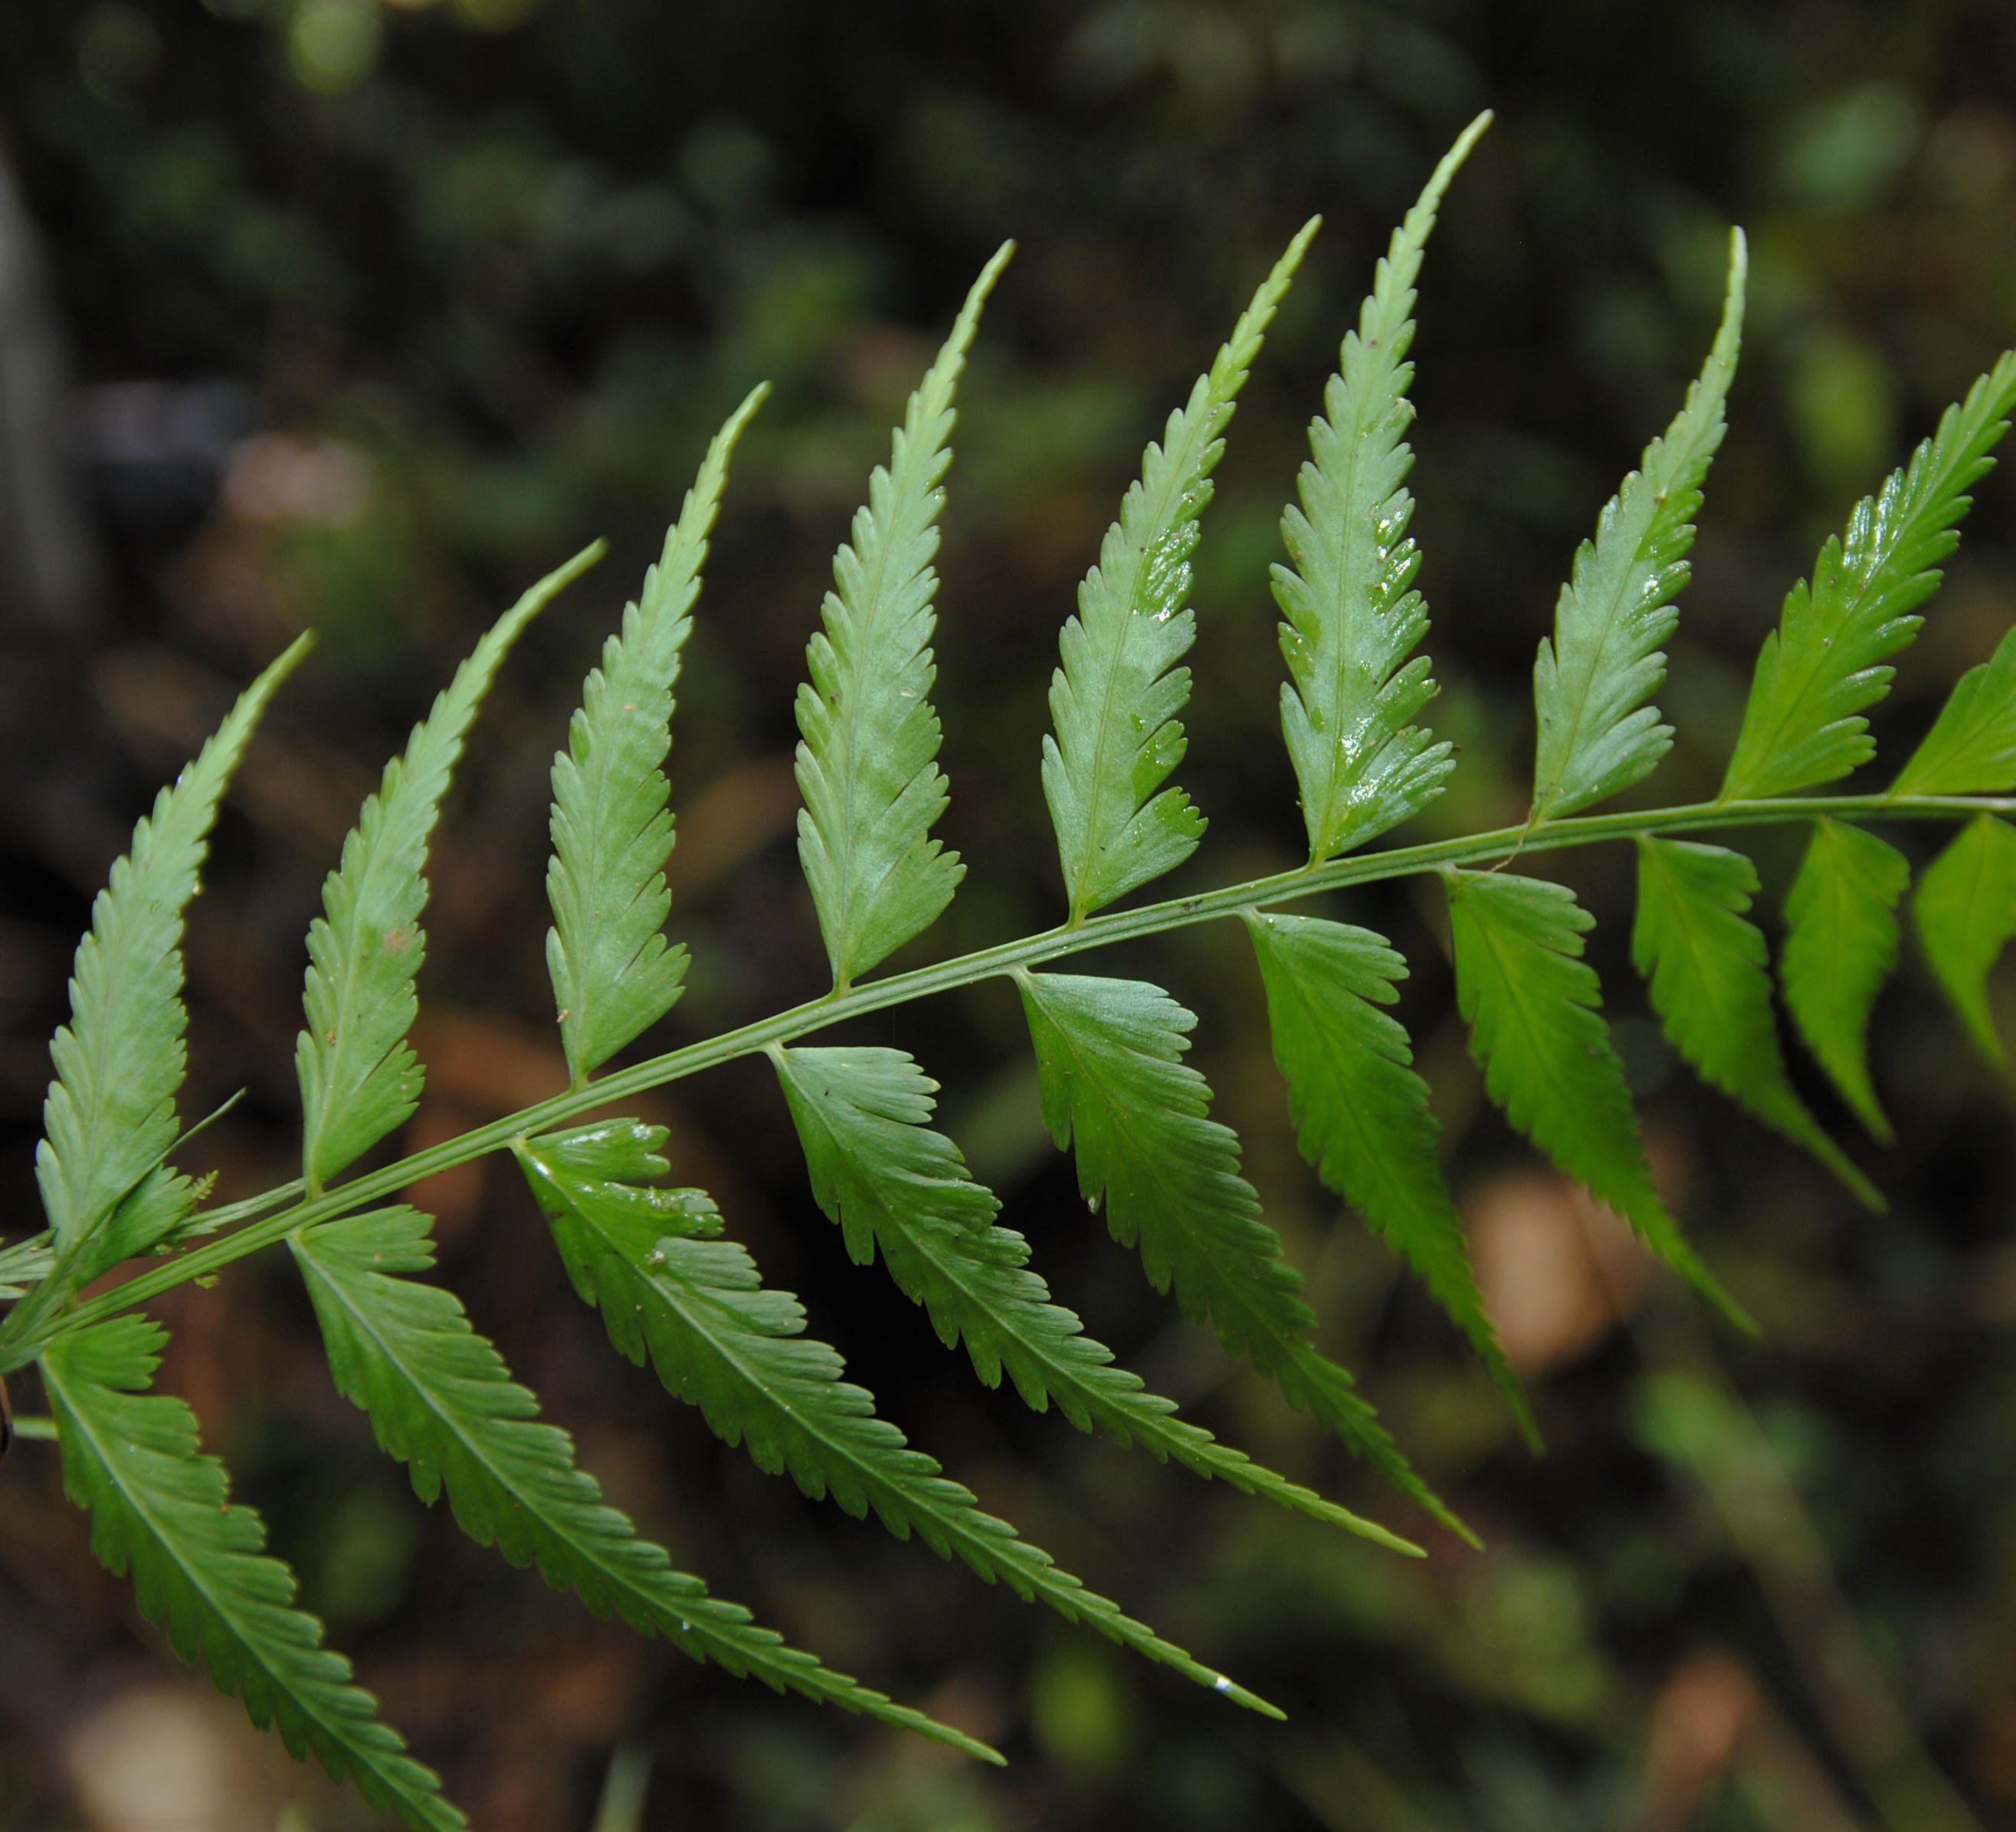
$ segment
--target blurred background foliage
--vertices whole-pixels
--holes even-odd
[[[1739,714],[1751,655],[1820,538],[2009,340],[2016,320],[2016,15],[1996,0],[38,0],[0,9],[0,148],[26,214],[9,227],[0,293],[31,298],[38,239],[52,315],[4,316],[9,386],[59,408],[81,507],[59,502],[12,543],[0,678],[0,1179],[9,1234],[29,1229],[45,1044],[89,897],[153,788],[218,717],[234,686],[306,625],[324,646],[252,756],[190,931],[194,1068],[186,1107],[248,1096],[197,1148],[229,1198],[289,1174],[301,939],[322,875],[380,765],[477,631],[532,576],[599,533],[616,551],[527,641],[491,708],[442,840],[419,1038],[429,1097],[402,1142],[413,1148],[538,1098],[561,1080],[541,960],[545,772],[580,679],[675,509],[707,432],[754,380],[777,391],[743,448],[678,719],[675,922],[695,956],[665,1041],[739,1021],[823,988],[791,840],[790,708],[833,544],[971,275],[1003,237],[1021,250],[992,308],[964,394],[942,567],[942,714],[953,801],[942,830],[972,873],[941,930],[919,946],[952,950],[1054,920],[1053,853],[1035,784],[1055,631],[1147,438],[1294,227],[1327,223],[1247,394],[1206,525],[1192,759],[1185,778],[1215,828],[1191,881],[1287,865],[1298,847],[1265,569],[1306,425],[1374,258],[1434,158],[1478,106],[1499,121],[1460,181],[1429,254],[1418,345],[1417,531],[1442,693],[1435,724],[1463,747],[1425,833],[1514,819],[1525,805],[1534,646],[1576,541],[1670,411],[1712,328],[1727,223],[1754,248],[1751,327],[1665,698],[1679,747],[1647,793],[1678,801],[1712,788]],[[308,1600],[486,1832],[599,1825],[857,1831],[1320,1827],[1333,1832],[1927,1829],[2016,1824],[2016,1248],[2010,1089],[1968,1053],[1910,963],[1878,1012],[1878,1077],[1901,1139],[1863,1155],[1893,1206],[1871,1216],[1819,1172],[1674,1072],[1625,959],[1629,861],[1563,855],[1558,867],[1601,917],[1594,951],[1663,1179],[1764,1334],[1732,1341],[1546,1172],[1480,1100],[1431,901],[1405,886],[1337,906],[1395,936],[1416,969],[1403,1012],[1434,1089],[1486,1285],[1551,1451],[1535,1461],[1485,1379],[1294,1154],[1258,988],[1236,934],[1192,933],[1118,963],[1166,982],[1202,1013],[1198,1058],[1319,1309],[1403,1442],[1489,1548],[1404,1563],[1103,1444],[971,1380],[812,1208],[781,1102],[763,1070],[734,1068],[660,1094],[677,1171],[713,1191],[776,1282],[797,1289],[886,1411],[1099,1589],[1280,1702],[1285,1726],[1250,1719],[760,1475],[602,1341],[574,1301],[528,1202],[495,1165],[417,1192],[445,1240],[445,1272],[624,1505],[721,1590],[830,1658],[1002,1744],[1004,1775],[797,1703],[780,1703],[588,1617],[415,1501],[322,1369],[286,1268],[245,1265],[160,1306],[176,1344],[164,1378],[195,1405],[303,1576]],[[91,1561],[38,1444],[0,1468],[0,1828],[338,1827],[360,1822],[165,1659],[160,1639]],[[944,1081],[949,1128],[1034,1240],[1038,1265],[1150,1383],[1262,1456],[1408,1531],[1430,1531],[1140,1283],[1049,1149],[1013,1002],[997,988],[874,1020]],[[1992,479],[1878,734],[1888,755],[2011,621],[2011,493]],[[1795,842],[1759,837],[1774,910]]]

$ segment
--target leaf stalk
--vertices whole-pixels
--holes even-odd
[[[1211,891],[1093,916],[813,999],[714,1037],[648,1059],[351,1179],[151,1268],[74,1309],[24,1329],[20,1309],[0,1326],[0,1377],[35,1360],[57,1337],[122,1312],[280,1241],[296,1229],[380,1202],[427,1177],[509,1146],[514,1140],[581,1120],[651,1089],[866,1014],[1078,953],[1331,891],[1455,867],[1479,868],[1514,855],[1634,838],[1816,820],[1953,819],[2016,812],[2016,796],[1902,796],[1885,794],[1723,801],[1517,823],[1483,833],[1336,858]],[[273,1190],[221,1213],[255,1212],[284,1193]]]

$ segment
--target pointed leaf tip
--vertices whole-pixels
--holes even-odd
[[[1316,226],[1306,223],[1258,289],[1210,367],[1143,455],[1143,466],[1079,590],[1077,610],[1064,624],[1049,699],[1053,731],[1043,739],[1042,775],[1073,923],[1174,868],[1196,850],[1205,821],[1181,786],[1165,785],[1187,751],[1181,714],[1190,700],[1190,671],[1180,664],[1195,641],[1191,561],[1237,400]]]
[[[131,1236],[116,1244],[102,1239],[113,1215],[177,1146],[176,1100],[186,1066],[181,944],[185,909],[197,893],[221,801],[275,693],[313,647],[313,636],[304,633],[260,674],[173,785],[161,790],[92,906],[91,929],[78,944],[70,983],[71,1013],[51,1042],[56,1074],[44,1103],[45,1135],[37,1152],[37,1181],[62,1262],[61,1273],[34,1303],[53,1304],[128,1251],[143,1251],[153,1240]]]
[[[1688,560],[1708,470],[1725,434],[1725,405],[1740,352],[1747,270],[1747,245],[1739,229],[1731,233],[1730,266],[1719,327],[1698,379],[1689,387],[1681,409],[1600,513],[1593,539],[1580,546],[1558,603],[1552,638],[1542,640],[1533,676],[1537,722],[1532,821],[1566,816],[1629,786],[1651,772],[1672,746],[1672,729],[1648,701],[1665,678],[1665,643],[1679,622],[1674,601],[1690,578]]]
[[[1888,659],[1912,642],[1923,620],[1918,609],[1936,592],[1972,499],[1968,493],[1989,470],[2016,402],[2016,351],[2009,351],[1975,384],[1876,495],[1863,499],[1851,513],[1842,534],[1828,538],[1812,570],[1787,596],[1778,628],[1766,636],[1758,657],[1743,722],[1719,799],[1724,802],[1764,798],[1817,786],[1845,776],[1874,755],[1866,711],[1887,695],[1895,670]]]
[[[669,1011],[682,992],[687,953],[662,934],[671,905],[664,870],[675,837],[663,764],[670,748],[675,689],[733,451],[770,389],[767,381],[752,388],[714,436],[639,594],[583,683],[581,704],[552,768],[551,854],[545,880],[553,920],[545,953],[571,1075],[576,1085]]]
[[[322,913],[311,924],[303,1004],[308,1023],[297,1039],[296,1062],[304,1110],[303,1179],[315,1191],[416,1111],[425,1075],[405,1038],[418,1010],[414,983],[426,951],[421,920],[430,891],[424,873],[431,834],[469,731],[507,654],[535,616],[607,550],[598,540],[528,588],[482,638],[413,732],[404,754],[387,764],[380,788],[367,798],[344,844],[340,867],[325,880]]]
[[[975,281],[933,364],[911,395],[887,462],[872,471],[867,499],[833,560],[833,581],[807,651],[808,678],[797,691],[796,774],[804,804],[798,824],[800,862],[817,912],[836,988],[843,989],[938,920],[964,876],[964,866],[931,832],[949,803],[938,757],[942,732],[929,694],[934,682],[935,567],[957,390],[985,303],[1013,251],[1010,242],[997,250]]]

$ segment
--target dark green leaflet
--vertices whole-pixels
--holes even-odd
[[[1237,1136],[1208,1116],[1211,1093],[1202,1077],[1180,1060],[1195,1018],[1158,988],[1141,982],[1027,972],[1017,974],[1042,1074],[1045,1115],[1060,1148],[1075,1150],[1081,1190],[1090,1205],[1105,1204],[1110,1229],[1123,1246],[1139,1246],[1147,1276],[1159,1290],[1172,1287],[1193,1321],[1210,1320],[1228,1352],[1243,1355],[1435,1518],[1460,1534],[1469,1531],[1411,1469],[1346,1370],[1319,1352],[1312,1339],[1316,1317],[1301,1298],[1301,1276],[1282,1256],[1280,1237],[1260,1219],[1258,1196],[1241,1175]]]
[[[308,1285],[338,1386],[370,1415],[382,1447],[410,1466],[416,1490],[431,1504],[446,1488],[461,1527],[481,1543],[496,1545],[514,1564],[534,1564],[555,1586],[574,1589],[598,1614],[616,1612],[640,1632],[661,1632],[695,1659],[715,1659],[732,1672],[871,1715],[997,1762],[994,1751],[827,1668],[751,1621],[747,1611],[711,1597],[700,1581],[673,1570],[663,1549],[639,1537],[628,1518],[603,1502],[598,1484],[576,1466],[568,1434],[537,1420],[537,1401],[511,1377],[492,1344],[474,1332],[452,1293],[400,1275],[427,1271],[434,1263],[428,1216],[409,1208],[349,1217],[298,1233],[290,1243]]]
[[[1406,1032],[1381,1006],[1395,1002],[1406,963],[1380,935],[1337,923],[1255,911],[1246,918],[1264,977],[1276,1057],[1289,1082],[1291,1106],[1304,1154],[1330,1187],[1359,1209],[1376,1231],[1412,1265],[1483,1359],[1530,1441],[1538,1442],[1537,1428],[1482,1305],[1459,1218],[1437,1156],[1438,1127],[1428,1111],[1427,1085],[1413,1070]]]
[[[1792,1089],[1777,1035],[1765,938],[1745,916],[1759,888],[1755,869],[1747,857],[1723,848],[1647,837],[1640,840],[1637,916],[1633,940],[1634,965],[1648,978],[1651,1001],[1674,1047],[1701,1074],[1759,1119],[1812,1152],[1871,1208],[1885,1206],[1880,1194],[1821,1128]]]
[[[1985,1058],[1998,1067],[2006,1065],[2007,1056],[1989,1006],[1986,983],[1989,972],[2016,932],[2016,827],[1984,813],[1970,823],[1924,873],[1913,898],[1913,913],[1927,959]]]
[[[1084,1335],[1076,1315],[1051,1302],[1045,1281],[1026,1269],[1030,1251],[1022,1236],[994,1223],[998,1204],[990,1193],[969,1180],[956,1146],[928,1127],[935,1086],[907,1056],[891,1049],[794,1049],[773,1053],[823,1209],[843,1227],[852,1257],[867,1265],[879,1245],[894,1280],[914,1301],[924,1305],[948,1347],[964,1341],[981,1379],[996,1386],[1005,1367],[1027,1404],[1042,1411],[1052,1398],[1081,1431],[1097,1424],[1121,1444],[1138,1441],[1160,1459],[1172,1457],[1194,1471],[1406,1552],[1419,1549],[1215,1441],[1208,1431],[1173,1418],[1174,1403],[1144,1391],[1139,1378],[1113,1366],[1112,1352]]]
[[[1564,1172],[1631,1222],[1649,1246],[1741,1327],[1754,1328],[1744,1312],[1700,1261],[1654,1190],[1622,1071],[1600,1011],[1600,990],[1595,973],[1580,957],[1593,920],[1561,885],[1502,873],[1446,873],[1460,1007],[1492,1099]]]
[[[613,1342],[634,1361],[650,1360],[668,1390],[697,1406],[728,1444],[745,1443],[754,1460],[771,1474],[787,1469],[805,1492],[862,1516],[871,1508],[898,1539],[915,1531],[943,1558],[956,1553],[985,1580],[1005,1579],[1013,1589],[1257,1711],[1279,1716],[1274,1708],[1127,1616],[977,1504],[974,1496],[874,1413],[872,1395],[842,1379],[842,1359],[830,1346],[804,1336],[805,1313],[792,1294],[765,1289],[747,1253],[718,1236],[720,1218],[703,1192],[657,1192],[657,1204],[637,1199],[621,1171],[637,1163],[635,1150],[616,1136],[606,1150],[585,1130],[549,1140],[522,1140],[515,1149],[581,1296],[599,1308]]]
[[[311,1750],[337,1780],[351,1776],[375,1806],[398,1813],[419,1832],[451,1832],[467,1822],[440,1794],[437,1777],[406,1755],[399,1737],[376,1718],[375,1701],[351,1683],[348,1662],[322,1645],[320,1623],[292,1607],[296,1582],[286,1566],[264,1553],[265,1528],[256,1511],[229,1503],[222,1464],[200,1453],[196,1418],[180,1398],[148,1395],[165,1333],[137,1316],[68,1334],[43,1357],[41,1366],[56,1420],[68,1493],[92,1514],[93,1551],[117,1575],[131,1574],[142,1611],[164,1625],[183,1659],[204,1662],[221,1690],[239,1694],[255,1724],[275,1724],[297,1757]]]
[[[1900,929],[1895,913],[1910,880],[1908,862],[1893,847],[1859,828],[1831,820],[1819,822],[1786,903],[1788,930],[1780,972],[1786,1001],[1802,1038],[1873,1136],[1887,1141],[1892,1135],[1870,1081],[1867,1050],[1867,1026],[1877,997],[1895,962]]]

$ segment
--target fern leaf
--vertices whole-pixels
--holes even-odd
[[[841,989],[934,921],[952,898],[964,869],[929,833],[949,801],[936,760],[941,738],[938,717],[928,697],[936,673],[932,653],[936,553],[956,389],[985,301],[1013,250],[1010,243],[997,252],[976,281],[938,358],[909,400],[904,425],[895,432],[890,464],[872,473],[869,497],[834,561],[835,588],[823,601],[823,626],[808,645],[808,682],[798,689],[797,777],[805,804],[798,823],[801,862],[816,906],[837,987]]]
[[[203,1230],[193,1212],[214,1179],[193,1179],[161,1164],[153,1168],[117,1206],[78,1259],[65,1269],[80,1284],[114,1265],[158,1247],[163,1249]]]
[[[621,634],[608,639],[570,725],[568,747],[554,758],[548,892],[555,920],[545,945],[563,1046],[575,1085],[668,1012],[682,992],[687,958],[684,947],[668,947],[662,931],[671,902],[663,873],[675,837],[662,765],[670,747],[674,691],[730,459],[743,430],[769,390],[754,389],[716,434],[636,601],[626,606]]]
[[[1228,1352],[1243,1356],[1442,1524],[1467,1537],[1467,1530],[1413,1470],[1344,1369],[1319,1354],[1311,1340],[1317,1319],[1300,1296],[1301,1276],[1283,1258],[1279,1236],[1261,1220],[1258,1193],[1241,1175],[1237,1135],[1208,1116],[1211,1094],[1202,1076],[1181,1060],[1196,1018],[1159,988],[1139,981],[1017,972],[1039,1063],[1046,1120],[1060,1149],[1075,1149],[1081,1192],[1091,1208],[1105,1204],[1110,1230],[1123,1247],[1139,1247],[1148,1278],[1158,1291],[1174,1287],[1183,1312],[1194,1322],[1211,1322]]]
[[[1781,963],[1781,979],[1787,1006],[1805,1042],[1872,1136],[1886,1143],[1893,1136],[1871,1084],[1867,1050],[1867,1028],[1877,995],[1895,963],[1899,932],[1895,912],[1910,882],[1908,862],[1894,848],[1859,828],[1824,819],[1820,821],[1786,902],[1788,930]]]
[[[2000,794],[2016,787],[2016,629],[2006,635],[1992,659],[1967,671],[1956,686],[1936,721],[1890,790],[1892,796]]]
[[[46,1231],[17,1242],[0,1251],[0,1300],[13,1301],[23,1296],[27,1287],[46,1278],[56,1264],[52,1235]]]
[[[200,1452],[196,1418],[181,1399],[147,1395],[166,1336],[152,1321],[130,1316],[63,1335],[44,1355],[40,1366],[57,1423],[67,1492],[92,1514],[93,1551],[115,1575],[131,1574],[143,1612],[164,1626],[182,1658],[205,1662],[220,1690],[239,1694],[261,1728],[275,1723],[297,1758],[311,1750],[337,1780],[351,1777],[373,1805],[427,1832],[466,1827],[465,1818],[439,1794],[437,1777],[405,1754],[401,1739],[376,1718],[375,1701],[351,1683],[349,1663],[322,1643],[320,1624],[291,1607],[296,1585],[286,1565],[264,1554],[265,1529],[255,1510],[229,1501],[224,1467]]]
[[[1787,596],[1778,630],[1767,635],[1759,657],[1744,720],[1721,793],[1723,801],[1767,797],[1835,780],[1868,760],[1875,752],[1862,711],[1885,695],[1894,671],[1885,660],[1912,640],[1922,620],[1916,610],[1939,586],[1941,565],[1958,544],[1957,524],[1971,505],[1967,492],[1992,466],[1991,452],[2007,428],[2007,416],[2016,404],[2016,351],[2009,352],[1943,416],[1936,431],[1885,484],[1880,495],[1858,504],[1842,537],[1831,538],[1817,559],[1811,585],[1802,580]]]
[[[481,1544],[495,1544],[514,1565],[535,1564],[555,1587],[574,1589],[598,1614],[615,1611],[641,1634],[661,1633],[695,1660],[715,1659],[732,1672],[867,1714],[999,1762],[993,1751],[825,1667],[752,1621],[747,1610],[710,1596],[700,1580],[673,1570],[663,1549],[639,1537],[625,1515],[603,1503],[598,1484],[576,1465],[568,1434],[538,1420],[537,1399],[513,1380],[493,1345],[471,1328],[460,1302],[448,1290],[398,1275],[427,1272],[434,1263],[427,1215],[405,1207],[348,1217],[297,1233],[289,1243],[305,1276],[338,1387],[371,1416],[381,1447],[410,1467],[416,1491],[431,1506],[445,1486],[459,1525]]]
[[[1538,726],[1532,819],[1565,815],[1619,791],[1649,775],[1671,747],[1673,731],[1646,702],[1665,678],[1666,658],[1661,647],[1678,624],[1673,600],[1686,585],[1703,483],[1726,430],[1725,405],[1740,351],[1748,254],[1741,230],[1733,230],[1723,316],[1711,351],[1680,411],[1601,513],[1594,542],[1582,544],[1557,605],[1553,639],[1541,641],[1534,677]]]
[[[405,1039],[418,1006],[414,983],[425,949],[419,921],[429,892],[423,873],[428,841],[466,734],[505,654],[531,617],[604,551],[599,542],[536,584],[484,636],[412,735],[404,755],[387,763],[380,788],[368,799],[324,887],[324,913],[311,924],[304,1002],[307,1023],[297,1041],[296,1061],[304,1110],[304,1177],[313,1192],[409,1116],[417,1106],[424,1073]]]
[[[1395,1002],[1406,963],[1380,935],[1335,922],[1250,911],[1245,916],[1264,980],[1276,1059],[1289,1083],[1290,1105],[1303,1154],[1330,1188],[1361,1211],[1375,1233],[1407,1262],[1474,1348],[1504,1395],[1529,1443],[1539,1448],[1538,1430],[1481,1302],[1461,1226],[1437,1156],[1438,1125],[1428,1111],[1428,1088],[1415,1071],[1405,1029],[1380,1006]]]
[[[172,787],[162,790],[94,903],[92,928],[79,945],[70,984],[71,1017],[52,1041],[56,1075],[49,1089],[36,1169],[42,1200],[58,1253],[74,1254],[175,1146],[178,1129],[175,1099],[186,1072],[181,944],[184,909],[197,890],[211,830],[223,794],[271,697],[308,650],[309,639],[301,638],[261,675]],[[80,1283],[112,1263],[93,1251],[90,1265],[73,1262]],[[144,1251],[153,1241],[129,1237],[128,1251]]]
[[[1651,1002],[1675,1049],[1703,1077],[1756,1118],[1812,1153],[1871,1209],[1885,1207],[1881,1194],[1815,1120],[1791,1085],[1776,1028],[1765,938],[1746,916],[1759,888],[1755,868],[1744,855],[1714,846],[1647,837],[1639,840],[1638,904],[1633,941],[1634,964],[1648,981]]]
[[[1453,766],[1453,747],[1411,722],[1438,690],[1426,657],[1407,661],[1429,623],[1421,594],[1412,588],[1420,555],[1406,531],[1414,503],[1405,485],[1413,455],[1403,436],[1414,414],[1405,393],[1414,372],[1406,358],[1414,336],[1415,283],[1444,192],[1492,117],[1487,111],[1472,123],[1438,165],[1379,264],[1355,332],[1347,333],[1319,414],[1308,430],[1311,456],[1298,473],[1298,504],[1284,510],[1280,529],[1292,565],[1273,567],[1273,592],[1284,617],[1280,641],[1292,678],[1280,690],[1283,736],[1297,775],[1312,862],[1319,863],[1392,827],[1433,800]]]
[[[1580,957],[1593,920],[1562,885],[1507,873],[1446,871],[1460,1011],[1472,1029],[1471,1047],[1493,1102],[1563,1171],[1630,1222],[1649,1246],[1741,1328],[1754,1326],[1698,1258],[1654,1190],[1622,1070],[1600,1012],[1600,988],[1595,973]]]
[[[852,1258],[869,1265],[879,1244],[892,1277],[913,1301],[925,1306],[947,1348],[964,1342],[981,1380],[997,1387],[1005,1367],[1025,1402],[1040,1413],[1052,1399],[1081,1431],[1098,1426],[1122,1445],[1138,1441],[1161,1460],[1172,1457],[1193,1471],[1405,1552],[1419,1549],[1217,1441],[1207,1431],[1174,1418],[1174,1403],[1145,1391],[1139,1377],[1114,1366],[1111,1351],[1084,1335],[1078,1317],[1052,1301],[1045,1281],[1027,1269],[1030,1251],[1022,1235],[995,1224],[999,1202],[970,1179],[956,1146],[928,1126],[937,1086],[907,1054],[884,1048],[779,1049],[772,1053],[823,1210],[841,1227]]]
[[[856,1517],[873,1510],[898,1539],[915,1531],[942,1558],[956,1553],[986,1582],[1003,1578],[1024,1600],[1041,1599],[1069,1621],[1082,1621],[1121,1643],[1269,1715],[1281,1714],[1085,1588],[1004,1522],[980,1510],[974,1496],[874,1413],[872,1395],[843,1380],[844,1362],[830,1346],[804,1337],[805,1312],[792,1294],[764,1289],[752,1259],[740,1245],[715,1237],[721,1224],[711,1203],[700,1191],[655,1192],[656,1207],[641,1205],[629,1184],[649,1129],[632,1128],[636,1145],[571,1133],[513,1146],[581,1296],[599,1308],[613,1343],[634,1361],[650,1360],[669,1391],[700,1407],[712,1429],[729,1445],[742,1442],[767,1473],[787,1470],[808,1495],[831,1498]],[[684,1211],[679,1234],[663,1225],[668,1198]]]
[[[1147,447],[1141,477],[1131,486],[1078,593],[1077,613],[1065,622],[1049,698],[1055,733],[1043,740],[1042,779],[1074,922],[1180,864],[1196,848],[1204,822],[1180,786],[1161,787],[1187,747],[1179,714],[1189,699],[1190,670],[1178,665],[1195,640],[1190,561],[1235,404],[1270,322],[1319,224],[1314,218],[1296,236],[1258,292],[1184,407],[1170,416],[1161,441]]]
[[[1912,900],[1914,917],[1927,959],[1979,1049],[1993,1065],[2006,1067],[2007,1058],[1989,1010],[1986,993],[1987,977],[2009,941],[2016,937],[2016,829],[1985,813],[1970,823],[1924,873]]]

